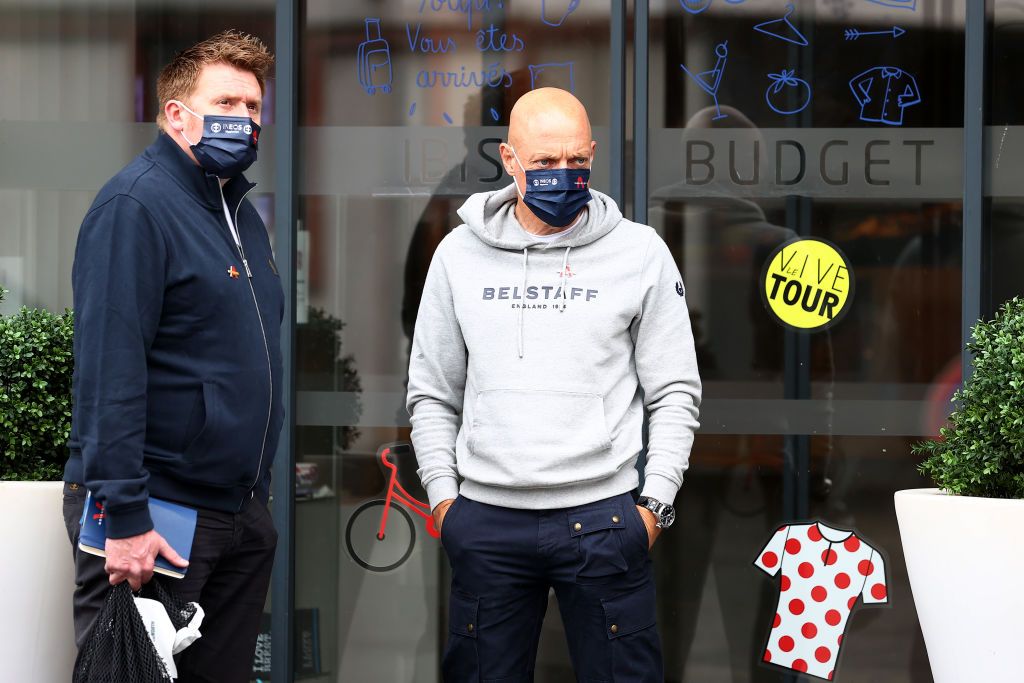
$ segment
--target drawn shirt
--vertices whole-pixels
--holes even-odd
[[[913,76],[897,67],[881,66],[867,70],[850,80],[849,84],[857,101],[861,108],[860,119],[867,122],[878,122],[896,126],[902,125],[904,108],[921,103],[920,91]]]
[[[838,530],[816,522],[808,524],[787,525],[778,529],[754,562],[755,566],[773,577],[781,572],[779,601],[763,656],[765,662],[827,680],[832,680],[848,619],[859,598],[866,604],[888,603],[885,563],[879,552],[851,531]]]

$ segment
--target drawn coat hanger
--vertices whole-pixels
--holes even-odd
[[[787,4],[787,10],[785,15],[781,18],[767,21],[754,26],[754,30],[775,38],[794,44],[806,47],[809,43],[807,39],[793,24],[789,18],[795,10],[794,4]]]

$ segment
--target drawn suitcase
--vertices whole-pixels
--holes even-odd
[[[389,45],[387,41],[382,37],[379,18],[367,18],[365,22],[366,40],[358,46],[357,63],[360,84],[368,94],[374,94],[379,90],[384,93],[390,93],[392,81],[392,69]]]

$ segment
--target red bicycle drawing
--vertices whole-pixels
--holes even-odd
[[[398,481],[398,466],[388,458],[393,454],[411,452],[410,444],[397,443],[382,446],[378,452],[378,457],[389,475],[386,498],[367,501],[354,511],[346,527],[345,540],[348,551],[355,562],[367,570],[378,572],[384,572],[397,568],[409,558],[415,545],[416,535],[414,523],[407,510],[424,519],[427,533],[434,538],[441,537],[434,524],[429,504],[417,499],[406,491]]]

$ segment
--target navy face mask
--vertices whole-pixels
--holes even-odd
[[[519,191],[518,181],[515,187],[523,200],[536,216],[545,223],[554,227],[566,227],[574,221],[592,197],[589,188],[590,169],[548,169],[526,170],[520,161],[514,148],[510,147],[517,162],[524,171],[526,180],[526,193]]]
[[[200,165],[206,172],[224,179],[231,178],[241,174],[255,162],[257,157],[258,139],[261,128],[249,117],[199,115],[182,103],[174,100],[191,114],[203,120],[203,134],[200,140],[194,144],[182,133]]]

